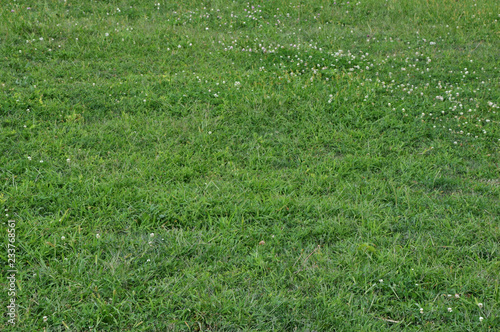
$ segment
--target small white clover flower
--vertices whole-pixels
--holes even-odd
[[[477,304],[479,308],[483,308],[483,304],[481,303],[479,303]]]
[[[383,283],[383,279],[379,279],[379,282],[382,283]]]
[[[482,322],[484,318],[485,317],[481,317],[480,315],[479,320],[481,322]]]
[[[453,311],[452,308],[448,308],[448,310],[447,308],[448,312],[452,312]]]
[[[455,298],[458,298],[456,299],[460,298],[460,295],[459,294],[455,294]]]
[[[420,308],[420,313],[423,314],[424,313],[424,309],[422,308]]]
[[[152,233],[150,235],[151,238],[155,236],[154,235],[156,234]]]
[[[98,239],[100,238],[100,234],[98,232],[96,235],[97,240]]]
[[[65,240],[65,236],[62,236],[61,239],[62,240],[64,241]]]
[[[43,321],[46,322],[47,322],[48,318],[47,316],[43,316]]]

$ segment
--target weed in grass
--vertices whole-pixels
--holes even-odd
[[[495,330],[499,328],[499,227],[499,118],[498,5],[493,1],[322,1],[186,2],[7,2],[0,5],[0,205],[5,210],[4,223],[16,219],[17,315],[16,327],[2,320],[2,330],[75,330],[174,331],[295,330],[299,331],[404,330]],[[0,298],[9,302],[7,291]]]

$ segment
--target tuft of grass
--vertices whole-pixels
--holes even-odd
[[[500,118],[498,5],[494,0],[470,1],[265,1],[182,1],[175,2],[113,1],[109,2],[17,1],[0,3],[0,207],[5,211],[0,226],[4,239],[0,256],[7,276],[9,219],[16,222],[16,325],[9,324],[6,308],[0,325],[2,330],[86,331],[93,330],[148,331],[347,331],[358,330],[491,331],[500,329],[499,272]],[[8,283],[4,277],[0,299],[8,304]]]

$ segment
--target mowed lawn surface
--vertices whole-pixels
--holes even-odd
[[[499,3],[494,0],[253,1],[17,1],[11,0],[0,3],[0,194],[2,249],[1,331],[500,331],[500,170],[500,66]],[[7,236],[8,220],[15,220],[18,318],[14,327],[7,320]]]

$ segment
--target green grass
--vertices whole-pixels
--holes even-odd
[[[249,3],[242,1],[29,1],[20,0],[0,3],[0,207],[5,210],[0,227],[3,238],[2,331],[400,331],[500,331],[500,170],[500,63],[499,6],[495,0],[439,1],[435,0],[293,1],[272,0]],[[7,220],[15,220],[18,317],[14,326],[8,323]]]

